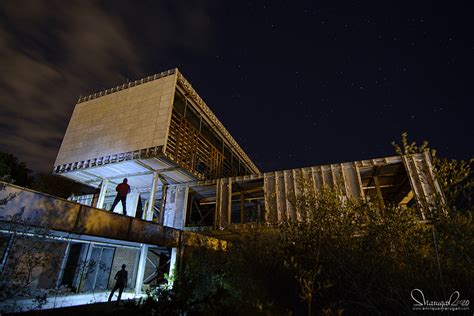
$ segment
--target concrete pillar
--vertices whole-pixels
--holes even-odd
[[[159,180],[159,174],[158,172],[154,172],[153,177],[149,200],[148,205],[145,216],[145,220],[151,221],[153,219],[153,215],[154,209],[153,211],[155,197],[156,195],[156,191]]]
[[[102,209],[103,207],[104,202],[106,193],[107,193],[107,189],[109,182],[109,180],[104,178],[102,182],[102,183],[99,196],[97,203],[96,208]]]
[[[172,248],[170,262],[169,279],[172,280],[173,280],[177,271],[177,264],[178,248]],[[173,283],[171,280],[168,285],[172,287]]]
[[[62,280],[66,265],[70,250],[70,242],[68,242],[62,258],[61,263],[60,269],[56,280],[56,287],[54,288],[60,288],[61,284],[60,284]]]
[[[142,245],[140,249],[140,255],[136,279],[135,290],[135,294],[137,295],[141,294],[141,289],[142,289],[145,270],[147,259],[148,246],[143,244]]]
[[[188,216],[187,211],[187,206],[189,191],[189,186],[183,187],[176,187],[176,193],[174,209],[172,216],[171,222],[169,222],[170,226],[177,229],[183,229],[185,225],[187,216]]]

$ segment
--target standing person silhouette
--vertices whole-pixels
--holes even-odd
[[[119,303],[121,299],[122,293],[127,284],[128,277],[128,273],[125,269],[127,265],[123,264],[122,269],[117,272],[114,278],[116,281],[116,283],[109,296],[108,301],[110,302],[113,296],[113,295],[118,288],[119,292],[117,300],[117,304]]]
[[[110,211],[114,212],[113,211],[115,207],[118,203],[120,201],[122,202],[123,210],[123,214],[127,216],[126,207],[126,201],[127,195],[130,191],[130,187],[127,183],[129,179],[125,178],[122,183],[121,183],[116,187],[117,195],[113,203]]]

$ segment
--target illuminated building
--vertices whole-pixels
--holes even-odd
[[[80,98],[75,107],[55,163],[53,173],[96,188],[100,192],[94,195],[74,196],[67,201],[10,185],[5,186],[0,194],[17,193],[17,197],[5,205],[4,215],[12,215],[24,208],[22,227],[31,235],[39,233],[28,231],[26,227],[46,226],[51,230],[48,242],[55,244],[58,254],[57,266],[53,269],[36,271],[38,281],[32,285],[35,289],[68,289],[67,295],[63,293],[48,302],[46,308],[86,303],[106,300],[116,271],[125,263],[129,272],[129,283],[123,298],[138,297],[148,288],[162,282],[164,273],[172,273],[185,246],[204,245],[216,248],[226,243],[218,241],[227,237],[227,228],[254,223],[276,224],[290,219],[301,220],[303,215],[293,208],[287,198],[297,195],[300,188],[299,179],[305,179],[315,192],[324,186],[331,187],[342,183],[342,195],[357,199],[373,199],[382,205],[388,203],[407,205],[416,201],[427,205],[439,189],[433,177],[429,154],[367,160],[280,171],[261,173],[251,160],[178,70],[174,69]],[[127,216],[123,216],[120,202],[113,213],[108,211],[116,195],[115,188],[126,177],[132,190],[127,197]],[[10,243],[12,231],[7,224],[2,224],[3,256],[1,270],[8,271],[14,252]],[[17,298],[1,305],[6,307],[14,302],[21,306],[31,300]],[[98,268],[90,267],[90,262],[97,263]]]

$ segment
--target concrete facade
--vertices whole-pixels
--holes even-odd
[[[60,165],[73,162],[86,160],[109,155],[164,145],[166,141],[166,135],[172,107],[176,80],[176,73],[167,76],[119,91],[86,101],[78,103],[75,108],[66,132],[56,160],[54,165]]]
[[[260,174],[259,170],[185,78],[176,68],[164,72],[83,97],[79,98],[73,113],[53,168],[53,173],[96,188],[103,187],[103,183],[109,183],[104,187],[108,195],[113,194],[115,186],[124,178],[128,178],[130,186],[142,193],[150,192],[154,176],[159,178],[159,186],[182,183],[195,180],[216,179],[221,177],[251,174]],[[142,194],[143,198],[148,198],[147,194]]]

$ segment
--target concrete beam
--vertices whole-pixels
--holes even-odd
[[[135,294],[137,295],[141,294],[141,289],[142,289],[145,270],[145,268],[147,260],[148,246],[143,244],[142,243],[140,250],[140,256],[138,266],[136,281],[135,288]]]

